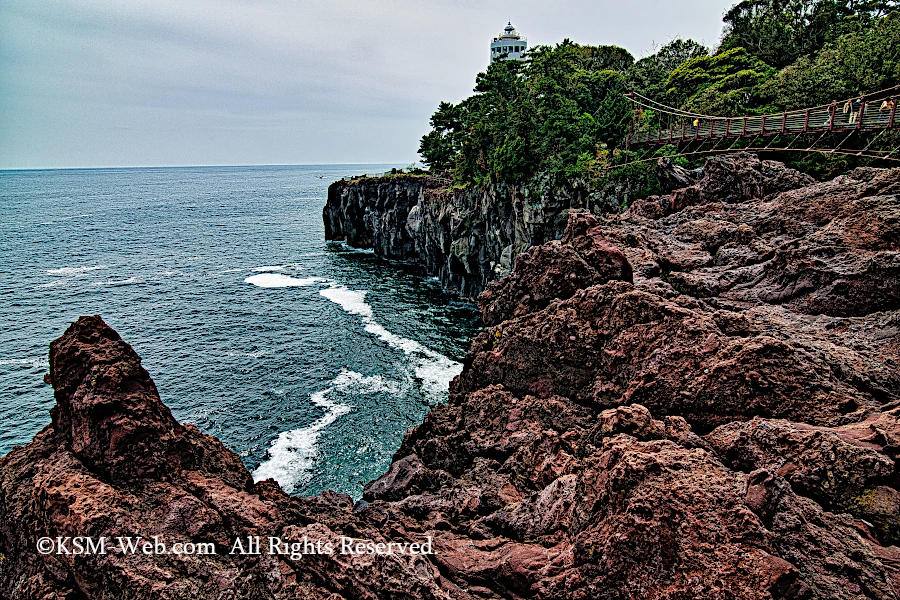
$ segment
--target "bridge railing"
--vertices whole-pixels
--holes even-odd
[[[897,97],[870,99],[861,98],[839,103],[773,114],[736,117],[714,117],[671,113],[647,107],[668,118],[668,127],[652,127],[638,123],[626,139],[627,146],[660,145],[707,139],[715,140],[776,135],[834,132],[861,130],[894,129],[900,124],[897,117]]]

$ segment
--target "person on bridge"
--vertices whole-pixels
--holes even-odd
[[[893,98],[882,101],[879,111],[878,123],[881,123],[884,118],[890,119],[889,118],[894,109],[895,102]]]
[[[848,115],[848,122],[852,124],[853,120],[852,102],[851,100],[847,100],[843,107],[842,112],[846,115]]]
[[[850,101],[851,107],[849,122],[851,124],[856,124],[858,120],[859,116],[860,108],[862,105],[863,98],[862,97],[855,99]]]

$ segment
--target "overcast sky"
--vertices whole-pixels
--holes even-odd
[[[494,2],[409,0],[0,0],[0,168],[88,167],[92,166],[407,163],[417,160],[418,139],[428,130],[428,118],[440,100],[458,101],[470,94],[477,72],[487,67],[489,42],[510,20],[531,45],[557,43],[566,37],[583,44],[617,44],[640,57],[674,37],[691,37],[708,45],[718,42],[722,14],[737,0],[503,0]]]

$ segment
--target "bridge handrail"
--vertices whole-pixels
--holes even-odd
[[[680,142],[708,139],[716,140],[754,136],[764,136],[782,134],[796,134],[871,129],[893,129],[899,124],[896,118],[897,104],[900,99],[896,94],[900,89],[900,85],[837,102],[770,114],[738,116],[732,117],[701,115],[670,107],[634,92],[627,94],[634,106],[668,115],[670,119],[668,128],[636,125],[632,119],[631,130],[626,139],[626,145]],[[659,106],[646,106],[637,98],[644,99]],[[871,104],[881,102],[873,111]],[[894,96],[885,96],[887,92],[895,92]]]

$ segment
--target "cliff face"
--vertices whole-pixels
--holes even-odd
[[[479,300],[486,328],[475,340],[446,405],[438,406],[406,436],[388,472],[365,488],[364,503],[328,491],[314,498],[289,498],[271,480],[254,485],[237,457],[214,439],[173,420],[133,351],[97,317],[82,318],[51,346],[51,374],[57,401],[50,426],[0,461],[0,591],[15,598],[527,598],[900,598],[900,307],[900,170],[861,169],[831,182],[817,184],[783,166],[744,155],[710,161],[700,182],[606,218],[570,210],[561,239],[523,251],[509,277],[490,284]],[[235,538],[256,535],[337,543],[340,536],[399,543],[432,540],[434,555],[346,555],[228,555],[40,555],[35,548],[37,537],[157,535],[169,543],[213,541],[230,550]]]
[[[578,208],[599,212],[615,211],[614,197],[628,197],[628,190],[610,190],[589,192],[585,185],[554,186],[546,179],[518,187],[501,184],[482,187],[450,190],[447,181],[429,177],[398,176],[334,182],[329,188],[327,203],[323,211],[326,239],[344,241],[355,247],[374,249],[377,255],[392,259],[408,261],[422,265],[428,274],[438,277],[445,288],[473,298],[491,282],[509,274],[516,257],[528,248],[560,237],[567,223],[567,209]]]

